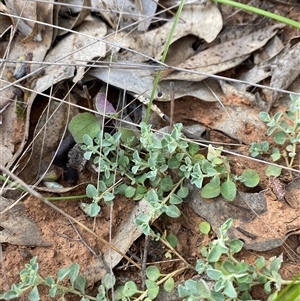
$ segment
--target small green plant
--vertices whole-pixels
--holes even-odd
[[[69,267],[60,269],[57,274],[56,280],[52,277],[48,276],[44,278],[38,273],[39,267],[36,256],[31,259],[29,264],[26,264],[24,269],[20,273],[21,282],[17,284],[13,284],[10,290],[0,294],[0,300],[11,300],[15,298],[20,297],[26,293],[29,301],[36,301],[40,300],[38,287],[42,285],[48,287],[49,289],[48,295],[52,298],[58,297],[62,300],[66,300],[65,297],[66,294],[72,294],[80,296],[82,301],[94,300],[103,301],[107,300],[108,292],[115,284],[115,278],[109,274],[107,274],[102,278],[101,283],[98,288],[98,293],[96,297],[90,296],[85,293],[86,280],[83,276],[79,274],[79,265],[76,263],[71,264]],[[68,280],[71,286],[67,286],[60,282]]]
[[[189,279],[182,285],[178,286],[179,297],[188,297],[183,300],[194,301],[204,298],[206,300],[214,301],[229,300],[252,300],[251,291],[252,286],[263,285],[265,293],[269,296],[268,301],[274,300],[277,296],[283,284],[287,284],[293,281],[283,281],[279,273],[282,261],[281,257],[273,257],[267,260],[263,257],[257,257],[255,264],[248,264],[242,260],[240,261],[235,258],[235,254],[241,251],[243,246],[243,242],[237,239],[230,240],[227,234],[228,229],[232,226],[233,220],[229,218],[219,229],[220,233],[219,238],[210,242],[208,247],[203,245],[200,249],[204,259],[197,260],[196,270],[200,276],[202,276],[200,280]]]
[[[290,109],[283,113],[278,111],[272,118],[267,112],[260,112],[259,115],[260,119],[268,125],[267,135],[273,137],[273,140],[278,147],[274,147],[270,149],[269,143],[266,141],[252,143],[249,151],[252,157],[256,157],[259,155],[263,155],[268,154],[274,163],[283,157],[285,160],[286,167],[293,167],[296,154],[297,154],[297,148],[300,143],[300,98],[295,95],[290,95],[291,102]],[[281,172],[281,168],[269,165],[265,173],[269,176],[279,176]]]
[[[229,219],[219,228],[220,234],[218,238],[210,242],[208,246],[202,246],[200,249],[203,259],[198,259],[195,267],[188,264],[173,248],[166,238],[157,236],[151,230],[151,234],[155,239],[159,239],[165,244],[183,261],[184,265],[168,274],[162,274],[157,266],[149,266],[146,270],[145,290],[140,289],[134,281],[129,281],[120,287],[115,287],[116,281],[115,276],[108,273],[102,278],[96,297],[86,294],[86,279],[79,272],[79,265],[75,263],[66,268],[59,269],[56,280],[48,275],[45,279],[38,272],[37,257],[33,257],[20,273],[21,283],[13,284],[10,290],[0,294],[1,300],[9,300],[27,294],[28,300],[33,301],[40,300],[39,289],[41,285],[49,287],[49,297],[64,300],[67,294],[72,294],[80,296],[82,301],[96,300],[100,301],[119,300],[154,300],[162,289],[168,293],[173,292],[175,288],[174,276],[183,272],[187,269],[193,269],[200,275],[187,280],[183,284],[179,284],[177,290],[179,296],[187,301],[197,301],[203,298],[210,301],[241,300],[252,300],[251,289],[257,285],[263,285],[265,293],[269,296],[267,301],[272,301],[276,299],[283,285],[290,284],[283,292],[289,296],[298,296],[299,278],[292,281],[282,279],[279,273],[282,261],[281,257],[273,257],[267,260],[263,257],[258,257],[254,265],[238,260],[234,257],[243,248],[243,242],[237,239],[230,240],[227,234],[228,229],[232,226],[233,220]],[[176,244],[174,237],[170,240]],[[288,299],[295,301],[296,299]]]
[[[86,187],[86,195],[94,200],[91,204],[82,203],[81,208],[90,216],[96,216],[101,210],[99,202],[103,199],[108,205],[112,202],[116,194],[120,193],[137,201],[143,198],[151,204],[152,210],[151,214],[143,214],[136,221],[147,236],[150,232],[149,223],[151,219],[162,213],[175,218],[181,216],[178,207],[189,194],[189,190],[185,183],[185,179],[200,188],[202,198],[213,198],[221,195],[228,201],[234,200],[236,193],[236,181],[241,181],[246,187],[255,187],[259,181],[259,176],[255,171],[247,169],[240,176],[232,175],[228,159],[222,155],[222,148],[215,148],[209,144],[206,157],[199,153],[199,146],[195,143],[184,140],[182,133],[182,124],[176,124],[171,134],[165,134],[160,138],[154,134],[150,125],[141,122],[141,133],[139,141],[139,147],[131,148],[132,137],[128,139],[125,144],[121,142],[122,132],[117,132],[113,135],[99,131],[94,138],[88,134],[84,134],[82,147],[85,159],[92,161],[102,176],[96,187],[90,184]],[[118,177],[122,179],[118,184]]]

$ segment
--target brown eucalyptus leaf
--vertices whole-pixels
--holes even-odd
[[[271,79],[270,86],[275,88],[284,89],[288,88],[291,83],[296,79],[300,72],[298,66],[300,62],[300,43],[298,43],[283,53],[276,63],[276,64],[272,73],[272,77]],[[282,94],[273,90],[271,99],[268,105],[267,111],[269,111],[278,98]]]
[[[151,15],[152,17],[155,13],[157,9],[157,3],[156,1],[142,0],[138,0],[137,3],[140,3],[139,8],[140,14],[139,18],[138,31],[146,31],[149,27],[152,21]]]
[[[50,5],[45,3],[17,0],[9,0],[4,2],[5,3],[11,14],[17,16],[14,19],[14,23],[20,33],[27,37],[22,41],[26,43],[32,40],[35,41],[40,42],[43,40],[43,36],[42,31],[45,31],[45,26],[34,21],[39,21],[46,22],[43,17],[48,17],[44,14],[49,10],[45,9]],[[32,21],[22,19],[25,18],[32,20]]]
[[[266,45],[260,52],[255,53],[254,57],[254,61],[255,65],[250,69],[240,75],[238,75],[236,79],[240,80],[247,83],[235,82],[231,84],[239,91],[250,94],[246,91],[251,87],[253,83],[258,83],[267,78],[271,76],[272,72],[271,70],[273,65],[275,65],[278,58],[277,57],[284,47],[280,39],[275,35]],[[254,95],[251,96],[254,97]]]
[[[222,17],[215,3],[209,2],[205,7],[200,5],[189,5],[184,7],[179,18],[185,22],[179,21],[176,27],[171,43],[173,43],[183,37],[191,35],[201,38],[209,42],[213,41],[221,30],[223,25],[222,21]],[[118,45],[115,50],[116,51],[123,47],[127,47],[143,54],[141,57],[139,54],[129,52],[118,56],[119,60],[125,60],[123,59],[138,61],[145,61],[145,56],[152,57],[158,60],[161,59],[166,43],[170,34],[174,19],[172,19],[157,29],[152,30],[145,33],[141,33],[135,32],[129,35],[127,33],[121,32],[107,39],[110,41]]]
[[[150,98],[155,74],[150,70],[141,70],[137,69],[131,70],[129,69],[131,64],[132,63],[128,62],[129,68],[114,68],[110,69],[104,68],[98,68],[89,71],[84,79],[86,81],[96,78],[104,82],[106,82],[120,89],[125,90],[134,94],[142,95],[147,98]],[[218,82],[212,79],[208,79],[204,82],[172,81],[175,82],[174,89],[175,99],[189,95],[209,102],[213,102],[217,101],[216,96],[220,98],[223,94]],[[164,96],[158,98],[159,101],[169,101],[170,89],[170,81],[164,81],[159,83],[158,88],[158,92]]]
[[[0,3],[0,11],[2,14],[0,16],[0,30],[1,34],[5,33],[6,30],[12,25],[13,25],[13,21],[14,21],[13,17],[6,16],[5,14],[10,14],[10,13],[6,6],[1,2]],[[1,52],[1,57],[3,57],[2,53]],[[3,41],[0,42],[3,43]]]
[[[201,122],[201,124],[211,129],[221,132],[230,137],[242,143],[249,145],[253,142],[253,136],[259,141],[265,140],[265,134],[266,130],[265,125],[257,116],[259,112],[256,107],[251,107],[247,100],[243,98],[243,95],[231,95],[228,100],[222,97],[219,99],[223,105],[218,102],[210,105],[206,104],[201,100],[195,101],[189,101],[189,109],[188,118],[197,122]],[[177,114],[181,113],[185,114],[186,111],[178,111]],[[249,135],[248,128],[249,128],[251,135]],[[210,119],[206,117],[210,115]]]
[[[42,237],[39,229],[35,223],[29,219],[26,213],[26,209],[23,203],[19,202],[19,203],[15,205],[9,210],[1,215],[0,222],[1,229],[0,232],[0,242],[4,244],[4,242],[16,245],[31,246],[51,246],[51,244],[44,241]],[[4,211],[7,208],[15,202],[13,200],[9,200],[1,196],[0,197],[0,212]]]
[[[186,71],[175,71],[169,75],[169,71],[166,71],[163,79],[176,80],[183,80],[200,81],[208,76],[195,73],[188,72],[189,70],[210,74],[215,74],[229,69],[238,65],[247,58],[248,58],[251,53],[265,45],[269,39],[273,37],[277,32],[281,28],[285,25],[277,24],[262,29],[240,38],[228,41],[211,47],[193,56],[184,62],[175,67],[188,70]]]
[[[270,39],[260,52],[255,53],[254,58],[254,60],[253,60],[256,65],[264,63],[269,60],[275,57],[283,50],[284,46],[281,40],[278,36],[274,36],[272,39]]]
[[[39,63],[43,61],[46,54],[51,45],[53,30],[51,26],[47,26],[43,32],[42,41],[38,42],[31,40],[24,44],[23,41],[24,37],[21,35],[14,35],[11,39],[10,51],[2,58],[8,60],[2,65],[5,67],[3,73],[4,74],[3,79],[0,84],[0,90],[3,100],[7,100],[10,99],[15,100],[14,90],[11,83],[8,82],[6,76],[8,70],[14,73],[16,65],[9,62],[11,60],[17,60],[21,56],[26,56],[31,53],[33,54],[32,60],[33,64],[30,65],[30,74],[34,74],[39,68]],[[3,116],[3,123],[2,127],[6,129],[5,131],[0,131],[0,139],[2,142],[1,150],[4,155],[0,158],[0,163],[9,167],[16,161],[24,147],[28,138],[28,130],[29,130],[31,106],[37,94],[31,91],[27,103],[23,103],[26,108],[26,118],[24,122],[21,118],[17,118],[15,111],[17,103],[14,100],[7,110],[5,116]],[[52,16],[53,4],[43,3],[39,3],[37,9],[42,11],[39,15],[44,19],[42,21],[52,25]],[[31,78],[29,78],[27,83],[32,90],[36,90],[36,81],[31,82]],[[27,101],[19,97],[18,103]],[[0,109],[4,105],[0,99]],[[17,84],[22,90],[22,83]]]
[[[61,63],[61,65],[52,65],[47,68],[44,76],[37,81],[36,88],[39,91],[44,91],[56,83],[74,76],[75,68],[77,71],[76,77],[73,79],[75,83],[83,76],[85,67],[84,66],[90,60],[96,57],[105,56],[105,49],[106,47],[104,43],[98,40],[102,38],[106,33],[106,26],[103,21],[93,17],[88,17],[78,28],[77,26],[78,33],[74,34],[70,34],[62,39],[55,47],[51,49],[45,59],[46,62]],[[75,66],[74,64],[78,64],[80,66]]]
[[[139,20],[139,15],[140,13],[139,8],[136,4],[134,0],[106,0],[104,1],[92,0],[92,10],[95,11],[102,16],[102,18],[106,20],[111,26],[114,30],[118,28],[122,28],[126,27],[127,31],[135,29],[129,25],[136,22]],[[135,23],[135,28],[137,25]]]
[[[67,130],[67,126],[72,117],[73,117],[78,113],[78,109],[70,104],[62,102],[59,102],[52,100],[45,108],[40,117],[34,133],[32,148],[31,152],[26,154],[18,171],[20,171],[19,176],[27,183],[31,184],[38,180],[49,167],[56,151]],[[26,158],[27,162],[24,162]]]

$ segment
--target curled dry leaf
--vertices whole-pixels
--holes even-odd
[[[188,70],[185,72],[176,71],[164,77],[164,79],[175,80],[183,80],[200,81],[207,77],[207,75],[187,72],[189,70],[196,71],[207,74],[215,74],[232,68],[238,65],[248,57],[251,53],[265,45],[269,39],[275,35],[280,28],[285,26],[281,24],[277,24],[262,29],[240,38],[228,41],[209,48],[199,53],[182,63],[176,66],[176,67]]]
[[[153,14],[154,15],[157,8],[157,1],[141,0],[136,1],[126,0],[108,0],[104,1],[92,0],[91,3],[93,11],[101,15],[102,18],[106,20],[113,29],[123,29],[128,31],[133,29],[132,25],[140,31],[146,31],[149,27],[151,23]]]
[[[130,247],[133,243],[142,233],[141,229],[136,225],[135,218],[144,213],[149,214],[151,207],[149,203],[143,199],[141,201],[137,202],[128,218],[123,220],[119,226],[118,230],[112,240],[112,244],[119,250],[124,253],[128,251]],[[108,250],[103,254],[103,262],[98,259],[96,258],[86,267],[83,273],[86,278],[89,285],[93,284],[101,279],[107,272],[106,268],[103,263],[104,262],[109,262],[111,267],[114,267],[121,261],[122,257],[120,254],[112,250]]]
[[[111,85],[134,94],[142,95],[147,98],[150,98],[154,80],[155,73],[148,69],[142,70],[143,69],[131,70],[128,68],[124,68],[124,64],[126,67],[126,63],[130,66],[130,62],[124,62],[123,67],[110,69],[106,68],[98,68],[89,71],[83,81],[87,81],[92,78],[96,78],[104,82],[108,81],[110,85]],[[175,99],[188,95],[210,102],[217,102],[216,96],[220,98],[222,94],[222,91],[217,81],[208,78],[205,82],[199,82],[177,81],[174,87]],[[159,84],[158,90],[163,96],[158,99],[160,101],[169,101],[170,89],[170,81],[164,81]],[[211,88],[214,92],[214,95],[211,91]]]
[[[223,24],[221,15],[216,5],[210,2],[205,7],[200,5],[189,5],[184,7],[172,39],[171,44],[183,37],[191,35],[201,38],[208,42],[213,41],[221,30]],[[119,45],[113,51],[117,51],[123,47],[132,49],[143,54],[143,55],[129,52],[124,54],[118,55],[118,59],[122,60],[145,61],[146,56],[160,60],[163,52],[173,24],[174,18],[157,29],[143,33],[133,32],[130,36],[126,33],[122,32],[112,36],[108,40]]]
[[[36,2],[17,0],[9,0],[4,2],[12,15],[17,16],[13,19],[15,25],[20,33],[26,37],[22,42],[28,42],[32,40],[34,41],[41,42],[43,38],[42,32],[44,29],[44,25],[36,23],[35,21],[40,21],[45,22],[41,17],[43,16],[43,6],[48,4]],[[26,18],[30,20],[22,19]]]
[[[102,114],[104,115],[109,114],[115,114],[117,113],[115,109],[112,104],[108,101],[103,93],[99,92],[96,97],[95,102],[95,106],[97,111]]]
[[[270,86],[275,88],[284,89],[288,88],[291,83],[296,79],[300,72],[299,68],[295,68],[295,66],[299,66],[300,62],[300,44],[299,42],[284,52],[283,53],[278,60],[275,65],[272,76]],[[281,94],[277,91],[272,91],[271,100],[270,98],[267,110],[268,112]]]
[[[29,98],[26,104],[26,114],[25,126],[23,120],[17,118],[15,111],[15,96],[13,92],[13,88],[4,76],[0,84],[0,91],[3,99],[12,99],[12,104],[7,109],[6,113],[3,117],[3,122],[2,127],[5,131],[0,130],[0,138],[3,147],[1,148],[2,156],[0,156],[0,163],[9,167],[11,166],[19,156],[23,149],[28,138],[30,119],[31,106],[36,96],[34,92],[30,93]],[[47,52],[51,45],[53,33],[53,29],[51,26],[47,26],[43,32],[42,41],[38,42],[31,40],[24,44],[23,42],[24,36],[15,33],[10,36],[10,51],[5,53],[2,58],[8,60],[3,64],[4,68],[3,74],[7,74],[8,70],[13,73],[15,72],[14,65],[10,64],[10,60],[17,60],[19,57],[26,56],[30,53],[33,53],[32,64],[30,64],[30,74],[38,70]],[[44,3],[40,3],[37,7],[40,16],[45,23],[52,24],[52,18],[53,4]],[[29,88],[35,91],[35,81],[31,82],[29,77]],[[3,40],[1,40],[0,48],[6,48],[7,42]],[[17,100],[22,103],[25,100],[21,98]],[[22,84],[18,83],[19,87],[22,88]],[[2,104],[0,100],[0,108],[2,108]],[[29,16],[23,14],[24,18]],[[1,23],[1,27],[5,24]]]
[[[69,120],[78,113],[78,109],[70,104],[54,101],[52,100],[42,113],[35,128],[32,148],[30,153],[24,153],[21,160],[20,167],[16,173],[20,172],[20,176],[27,183],[34,183],[49,167],[56,151],[66,131]]]
[[[77,73],[73,81],[76,82],[81,79],[84,73],[85,66],[89,61],[96,57],[100,57],[105,56],[105,44],[99,40],[106,34],[106,24],[97,18],[91,18],[86,19],[78,28],[77,26],[78,33],[68,35],[57,44],[48,54],[45,59],[46,62],[54,63],[46,69],[45,75],[38,80],[36,86],[36,91],[44,91],[53,85],[63,80],[73,77],[75,73],[75,69],[77,69]],[[55,63],[62,64],[57,66]]]
[[[108,0],[104,1],[92,0],[92,10],[100,14],[109,24],[113,29],[122,28],[126,27],[126,30],[132,29],[132,27],[129,28],[129,26],[139,20],[139,16],[141,12],[135,2],[130,0]]]
[[[157,9],[157,2],[155,1],[144,0],[140,0],[136,2],[140,3],[139,4],[139,8],[140,14],[139,18],[138,31],[146,31],[149,27],[151,23],[152,19],[152,17],[155,13]]]
[[[57,25],[63,28],[65,29],[59,29],[58,34],[59,36],[68,33],[68,29],[72,29],[75,28],[81,24],[86,18],[90,13],[91,1],[91,0],[75,0],[71,1],[68,1],[70,4],[75,5],[71,7],[63,6],[56,12],[58,15],[56,19],[58,20],[58,24]],[[77,17],[76,18],[70,17],[69,12],[73,12],[75,9],[74,13],[78,13]]]
[[[284,203],[266,198],[263,192],[257,193],[245,193],[239,192],[236,198],[233,202],[226,201],[221,197],[216,198],[213,202],[208,202],[201,198],[199,190],[189,185],[191,193],[186,200],[194,211],[200,216],[210,223],[214,231],[218,232],[217,230],[226,219],[230,218],[234,218],[234,224],[229,233],[231,238],[235,238],[242,239],[245,243],[244,247],[250,250],[261,251],[265,251],[273,249],[282,245],[291,233],[291,229],[295,229],[299,230],[299,218],[300,211],[299,207],[295,209]],[[296,184],[299,200],[299,187],[300,181],[299,177]]]

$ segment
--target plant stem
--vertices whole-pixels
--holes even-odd
[[[179,269],[178,269],[167,275],[162,279],[157,282],[157,285],[159,285],[163,283],[170,278],[181,272],[182,272],[188,268],[184,267]],[[135,301],[139,301],[143,300],[147,297],[148,293],[148,290],[146,290],[143,294],[136,299],[135,300]]]
[[[45,197],[46,200],[51,201],[58,201],[67,200],[80,199],[85,198],[88,196],[86,195],[76,195],[78,196],[73,196],[57,197]]]
[[[171,44],[172,39],[178,22],[179,20],[180,15],[185,3],[185,0],[181,0],[181,2],[176,13],[172,27],[167,40],[161,60],[161,63],[164,63],[167,56],[168,51]],[[144,121],[146,124],[148,121],[150,112],[154,97],[158,84],[162,70],[159,70],[156,75],[151,93],[149,104],[147,109],[146,114]]]
[[[165,197],[161,203],[164,204],[166,204],[169,199],[175,192],[184,180],[186,178],[184,177],[180,179],[174,186],[170,193]]]
[[[220,3],[241,9],[249,12],[269,18],[280,22],[294,27],[296,28],[300,28],[300,23],[298,22],[284,17],[267,11],[251,6],[229,0],[211,0],[218,3]]]

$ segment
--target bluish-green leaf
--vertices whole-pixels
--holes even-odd
[[[201,190],[201,196],[204,198],[212,198],[216,197],[220,195],[220,186],[218,187],[210,184],[212,183],[207,183]]]
[[[84,294],[86,285],[86,280],[84,276],[82,275],[78,275],[75,280],[73,285],[75,289],[79,291],[83,294]]]
[[[177,195],[181,198],[186,198],[189,194],[189,188],[185,186],[183,186],[177,191]]]
[[[275,143],[280,144],[278,145],[283,145],[286,141],[287,138],[285,133],[282,131],[278,131],[280,132],[275,133],[274,138]]]
[[[157,266],[149,266],[146,270],[146,275],[150,280],[155,281],[161,276],[161,274]]]
[[[174,284],[174,280],[171,276],[170,279],[169,277],[165,283],[164,282],[164,286],[163,286],[165,291],[169,293],[173,291],[174,290],[175,282]]]
[[[148,297],[150,300],[154,300],[157,296],[159,292],[159,287],[155,282],[148,279],[147,278],[145,282],[148,290]]]
[[[218,270],[210,268],[208,268],[206,272],[207,272],[208,277],[213,280],[218,281],[218,279],[222,276],[222,272]]]
[[[125,297],[130,297],[137,293],[138,290],[136,285],[133,281],[129,281],[127,282],[126,282],[123,288],[123,292],[122,292]]]
[[[247,187],[253,187],[257,186],[260,180],[259,176],[257,172],[251,169],[247,169],[242,173],[241,177],[243,184]]]
[[[182,203],[183,201],[180,197],[174,194],[173,193],[170,197],[170,201],[169,199],[170,204],[172,204],[177,205]]]
[[[101,209],[101,208],[97,203],[85,204],[87,203],[82,203],[81,202],[80,207],[88,216],[93,217],[97,216]]]
[[[170,175],[167,176],[161,180],[160,184],[160,188],[164,191],[166,192],[171,191],[174,186],[173,180],[172,179]]]
[[[136,190],[137,189],[131,186],[128,186],[125,190],[125,196],[128,198],[132,198],[135,194]]]
[[[235,183],[229,180],[227,180],[227,181],[221,184],[220,190],[222,195],[225,199],[229,201],[233,201],[235,199],[236,195],[236,187]]]
[[[281,175],[282,169],[281,167],[272,165],[268,165],[265,172],[265,175],[269,177],[272,176],[277,177]]]
[[[181,214],[179,209],[174,205],[169,205],[169,207],[168,205],[165,213],[170,217],[174,218],[178,218]]]
[[[28,299],[31,301],[39,301],[40,299],[38,290],[37,286],[34,286],[33,288],[28,295]]]
[[[106,273],[108,274],[105,274],[101,280],[102,285],[104,286],[106,290],[112,289],[114,286],[116,282],[116,280],[115,276],[110,274],[111,273]]]
[[[237,293],[234,287],[232,282],[229,280],[227,280],[225,284],[224,290],[224,294],[233,299],[237,298]]]
[[[69,272],[68,276],[72,285],[73,285],[74,282],[78,275],[79,271],[79,264],[75,263],[72,263],[69,267]]]
[[[90,184],[88,184],[86,188],[86,191],[87,197],[92,198],[97,197],[98,195],[98,191],[94,185]]]
[[[232,239],[234,240],[231,240],[229,244],[230,252],[232,253],[236,253],[240,252],[243,246],[243,242],[241,240],[237,239]]]
[[[263,111],[259,113],[259,118],[264,122],[270,122],[271,119],[268,113],[267,112],[263,112]]]

